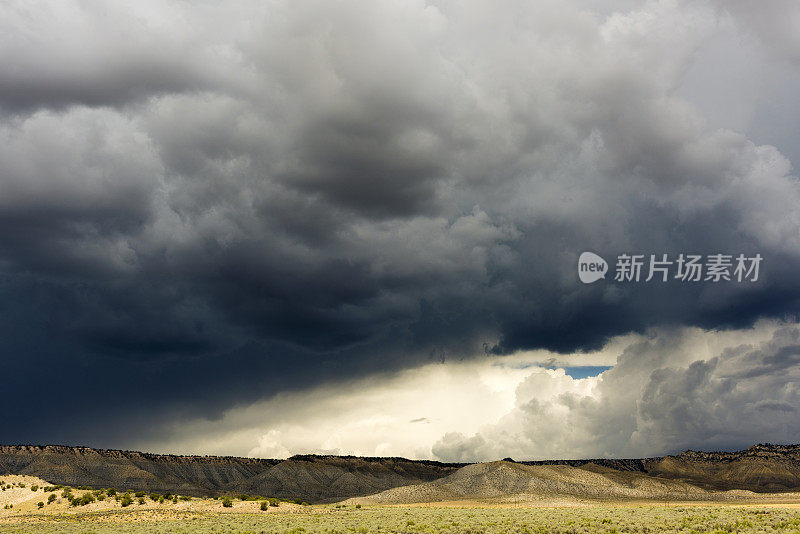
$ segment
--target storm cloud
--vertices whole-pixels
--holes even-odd
[[[453,461],[485,460],[510,455],[522,459],[622,457],[649,457],[694,448],[709,450],[744,448],[758,442],[796,442],[800,351],[800,331],[796,324],[785,325],[764,325],[751,331],[713,332],[690,329],[652,332],[644,339],[630,344],[619,357],[615,366],[598,377],[574,380],[561,370],[536,369],[516,388],[515,408],[471,436],[456,432],[447,433],[431,447],[437,457]],[[741,342],[759,340],[754,344]]]
[[[774,146],[754,143],[745,132],[712,128],[699,107],[678,89],[704,45],[722,25],[751,36],[757,52],[795,66],[797,49],[779,1],[750,18],[745,3],[669,1],[607,3],[601,9],[580,1],[438,2],[139,3],[125,7],[96,2],[10,3],[0,7],[0,291],[0,352],[12,380],[3,394],[4,439],[123,446],[132,427],[154,435],[180,418],[219,418],[227,410],[291,391],[357,378],[386,376],[432,362],[505,355],[529,349],[576,352],[601,348],[612,336],[659,327],[745,328],[760,318],[796,314],[800,289],[800,189],[790,161]],[[759,253],[765,258],[760,280],[755,284],[581,284],[575,274],[576,257],[586,249],[610,259],[621,253]],[[76,407],[39,397],[12,409],[15,397],[37,391],[68,391],[101,400]],[[765,411],[791,407],[794,398],[779,398],[762,404]],[[703,363],[692,372],[714,374],[721,363]],[[662,388],[678,379],[665,371]]]

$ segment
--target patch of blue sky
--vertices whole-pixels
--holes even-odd
[[[565,373],[574,379],[579,379],[598,376],[605,371],[612,368],[609,366],[572,366],[570,367],[563,367]]]

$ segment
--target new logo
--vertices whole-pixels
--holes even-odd
[[[578,272],[579,278],[583,283],[588,284],[592,283],[600,279],[604,278],[608,270],[608,264],[603,258],[598,255],[591,252],[583,252],[580,256],[578,262]]]

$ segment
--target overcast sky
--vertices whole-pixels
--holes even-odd
[[[164,452],[284,457],[310,451],[450,460],[656,455],[688,448],[733,449],[764,441],[800,442],[800,188],[800,4],[793,0],[748,0],[322,1],[243,1],[232,2],[6,2],[0,5],[0,356],[2,363],[0,442],[73,444]],[[619,254],[763,257],[757,281],[614,281]],[[606,278],[587,285],[578,280],[577,259],[584,250],[601,255],[610,265]]]

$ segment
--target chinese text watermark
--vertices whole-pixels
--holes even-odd
[[[748,256],[744,254],[733,255],[718,253],[705,255],[685,254],[681,253],[676,256],[665,254],[623,254],[616,257],[614,278],[616,282],[643,282],[676,280],[682,282],[758,282],[761,264],[763,260],[761,255]],[[591,252],[585,252],[580,255],[578,263],[578,274],[581,281],[588,284],[605,277],[609,269],[608,263],[600,256]]]

